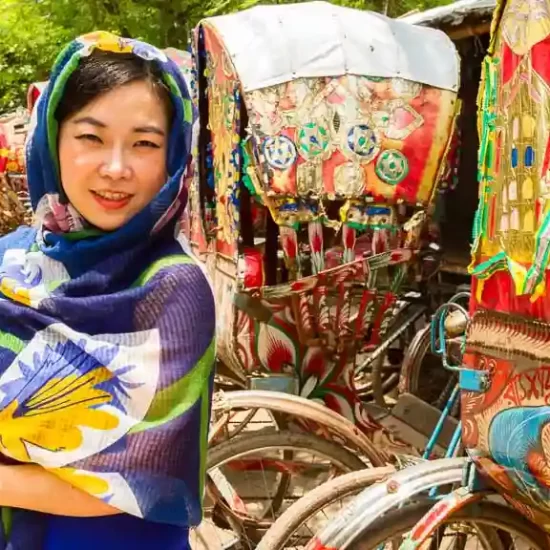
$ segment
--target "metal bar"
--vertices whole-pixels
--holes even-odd
[[[413,313],[407,320],[390,334],[384,340],[369,356],[364,362],[356,368],[355,372],[358,374],[366,369],[381,355],[385,352],[394,341],[398,338],[415,322],[424,314],[427,309],[428,308],[424,306]]]
[[[430,457],[436,444],[446,419],[449,415],[459,394],[459,387],[460,386],[456,385],[444,408],[434,430],[431,435],[422,457],[423,459],[428,460]],[[454,434],[453,437],[454,440]]]
[[[466,458],[455,458],[453,459],[443,459],[426,462],[410,467],[391,476],[385,482],[371,486],[362,492],[331,522],[315,538],[315,545],[310,548],[345,550],[373,523],[383,514],[399,506],[416,495],[429,491],[432,487],[458,483],[462,480],[463,472]]]

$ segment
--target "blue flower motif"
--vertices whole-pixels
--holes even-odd
[[[30,289],[39,285],[42,281],[42,271],[39,266],[33,264],[32,269],[25,268],[24,266],[17,264],[4,265],[0,271],[0,277],[6,277],[15,280],[22,288]]]
[[[134,54],[144,59],[151,61],[157,60],[165,64],[168,60],[167,56],[160,50],[146,43],[136,40],[131,41],[132,49]]]

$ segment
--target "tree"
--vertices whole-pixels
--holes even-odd
[[[0,0],[0,97],[0,113],[11,110],[24,102],[29,83],[46,79],[55,57],[62,45],[78,35],[98,29],[109,30],[130,37],[142,39],[161,47],[186,48],[193,27],[204,17],[219,15],[249,8],[261,3],[288,3],[300,0],[78,0]],[[337,3],[351,7],[382,12],[394,17],[415,9],[423,9],[447,3],[452,0],[333,0]]]

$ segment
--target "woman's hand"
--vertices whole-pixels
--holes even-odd
[[[73,486],[38,465],[0,465],[0,506],[19,508],[57,515],[80,517],[93,517],[119,514],[121,512],[113,507]]]

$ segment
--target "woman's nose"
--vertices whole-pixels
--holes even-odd
[[[109,152],[107,156],[101,164],[100,169],[100,175],[114,180],[127,179],[131,177],[131,167],[126,158],[122,150],[114,149]]]

